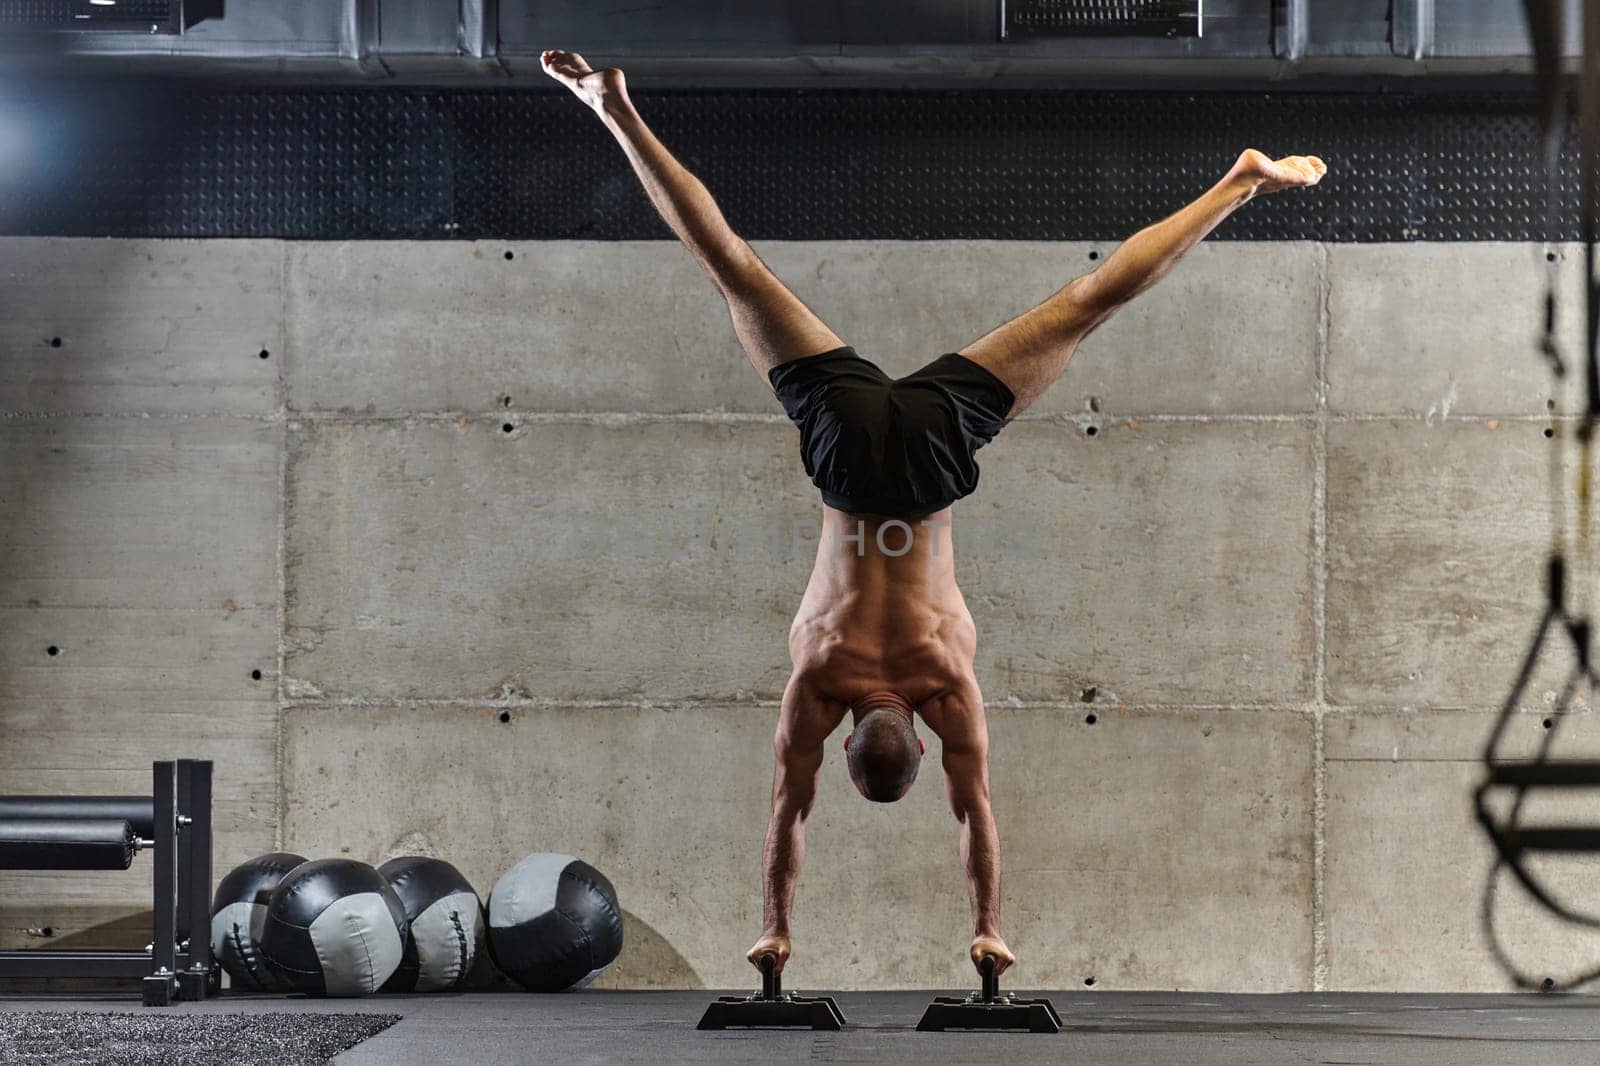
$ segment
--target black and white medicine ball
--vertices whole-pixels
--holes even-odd
[[[470,884],[452,864],[439,859],[416,856],[393,858],[378,867],[402,902],[410,931],[398,969],[383,986],[383,992],[440,991],[455,987],[466,975],[476,956],[481,927],[481,902]]]
[[[292,989],[309,994],[339,996],[362,995],[377,991],[399,966],[407,933],[404,906],[385,878],[368,864],[346,859],[324,859],[305,863],[288,872],[270,896],[258,949],[274,975]]]
[[[234,989],[250,991],[280,990],[280,985],[259,957],[258,945],[266,915],[268,898],[285,874],[306,861],[304,857],[290,853],[267,853],[253,858],[235,867],[218,883],[212,905],[211,936],[215,958],[231,977]]]
[[[535,853],[521,860],[498,880],[491,892],[488,905],[488,941],[491,957],[502,971],[532,992],[550,992],[585,987],[619,955],[623,942],[622,912],[613,886],[598,870],[567,854]]]

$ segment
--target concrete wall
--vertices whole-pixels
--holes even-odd
[[[759,931],[758,855],[770,778],[770,734],[787,667],[784,636],[806,578],[818,512],[787,421],[740,353],[720,300],[677,244],[151,242],[7,239],[0,254],[0,791],[112,791],[143,786],[150,757],[199,754],[218,760],[219,869],[272,847],[375,861],[409,851],[449,857],[482,889],[526,851],[570,850],[611,875],[627,911],[629,948],[605,983],[640,987],[747,984],[742,951]],[[1504,988],[1478,916],[1490,856],[1468,813],[1480,747],[1536,617],[1551,512],[1545,472],[1564,442],[1543,430],[1570,409],[1533,352],[1543,254],[1527,245],[1210,244],[1087,343],[1063,382],[983,454],[983,486],[956,510],[959,575],[980,629],[979,671],[992,718],[995,802],[1004,842],[1005,925],[1028,985],[1245,990]],[[795,982],[853,988],[966,984],[966,895],[937,774],[888,809],[856,799],[832,748],[797,907]],[[1081,243],[759,243],[763,258],[849,342],[896,374],[960,346],[1051,293],[1110,249]],[[141,937],[145,875],[0,874],[0,943],[32,945]],[[1597,954],[1506,892],[1500,915],[1520,961],[1558,975]],[[1551,657],[1511,735],[1522,753],[1538,745],[1563,662]],[[1558,269],[1575,289],[1578,255],[1563,248]],[[1566,871],[1595,903],[1590,864]],[[1589,713],[1566,724],[1581,751]]]

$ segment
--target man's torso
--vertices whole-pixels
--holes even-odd
[[[955,580],[948,508],[917,520],[881,519],[852,515],[826,507],[815,567],[790,632],[790,650],[797,677],[821,698],[847,707],[876,692],[894,692],[918,710],[937,734],[951,694],[976,689],[971,675],[976,641],[975,626]]]

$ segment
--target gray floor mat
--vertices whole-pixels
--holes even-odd
[[[0,1013],[0,1062],[13,1066],[40,1064],[93,1064],[97,1066],[154,1066],[158,1064],[225,1064],[241,1066],[317,1066],[400,1021],[400,1015],[276,1013],[183,1015],[150,1013],[29,1011]]]

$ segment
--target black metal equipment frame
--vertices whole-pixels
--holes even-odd
[[[965,997],[937,997],[928,1007],[916,1028],[922,1032],[956,1029],[981,1030],[1024,1030],[1036,1033],[1056,1033],[1061,1031],[1062,1020],[1049,999],[1021,999],[999,992],[995,956],[984,955],[981,968],[982,989]]]
[[[1003,41],[1013,37],[1159,37],[1171,39],[1202,36],[1203,0],[1124,0],[1118,4],[1097,0],[1000,0],[999,38]]]
[[[209,916],[212,857],[212,761],[182,760],[153,763],[153,890],[154,924],[152,944],[144,950],[62,949],[0,950],[0,978],[139,978],[146,1006],[166,1006],[176,999],[201,1000],[218,990],[219,974],[211,953]],[[143,797],[118,797],[134,803]]]
[[[721,997],[709,1005],[697,1026],[701,1030],[719,1030],[734,1027],[802,1028],[835,1031],[841,1030],[846,1020],[833,999],[827,996],[807,997],[781,991],[781,975],[776,973],[776,957],[768,953],[761,958],[763,986],[759,994],[746,997],[731,996]]]

